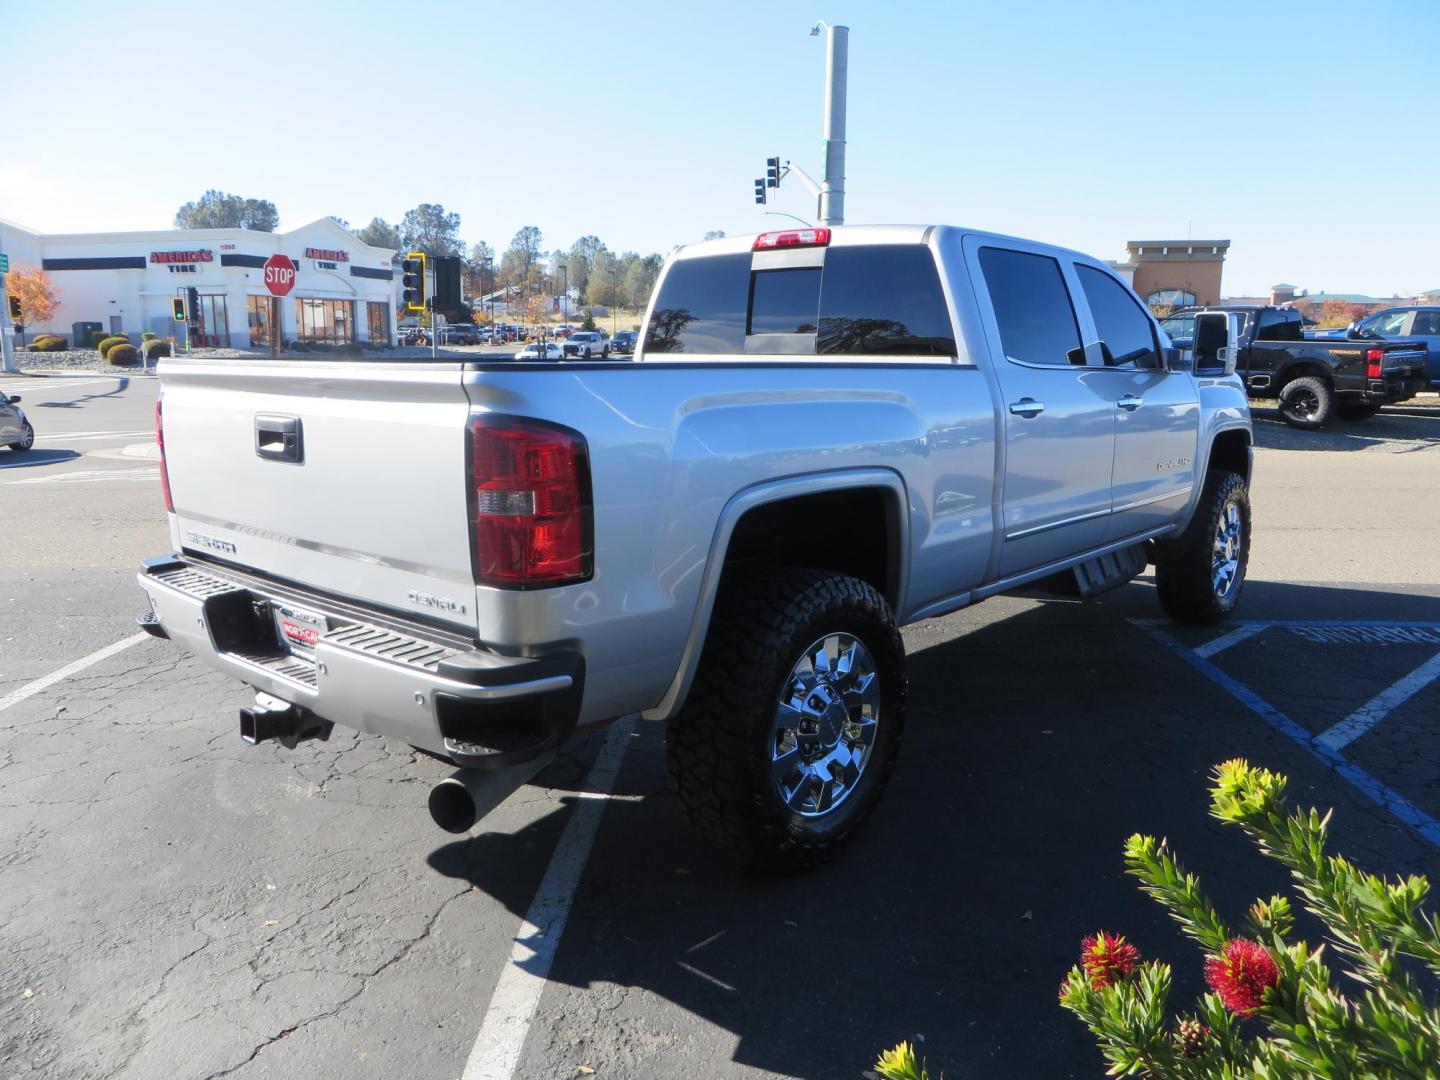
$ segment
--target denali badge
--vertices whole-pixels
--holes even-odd
[[[458,614],[466,614],[466,604],[450,599],[412,590],[407,595],[410,602],[418,606],[436,609]]]
[[[1191,458],[1186,457],[1157,463],[1157,471],[1167,471],[1187,466],[1191,464]]]
[[[236,547],[233,543],[191,531],[187,531],[184,535],[185,542],[220,552],[233,555],[237,553]]]

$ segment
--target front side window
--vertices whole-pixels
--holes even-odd
[[[1362,328],[1373,334],[1383,337],[1400,336],[1404,333],[1403,326],[1408,313],[1404,311],[1395,311],[1381,314],[1374,316],[1362,323]]]
[[[1051,257],[1005,249],[987,247],[981,250],[979,260],[1007,358],[1022,363],[1054,366],[1083,365],[1085,361],[1079,330],[1070,296],[1058,261]]]
[[[1160,367],[1155,339],[1150,320],[1138,302],[1127,289],[1111,276],[1091,266],[1077,265],[1077,273],[1100,338],[1108,347],[1110,355],[1109,363],[1118,366]]]
[[[879,245],[835,248],[827,254],[820,303],[817,354],[956,356],[954,333],[934,257],[928,248],[917,245]]]
[[[743,353],[749,294],[751,257],[748,252],[729,255],[679,260],[673,264],[665,277],[646,329],[645,352],[650,353],[693,354]]]

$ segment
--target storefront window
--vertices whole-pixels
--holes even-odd
[[[247,299],[250,348],[269,348],[271,344],[271,310],[272,298],[268,296],[249,296]]]
[[[367,303],[368,327],[368,337],[371,342],[388,343],[390,339],[389,328],[389,312],[387,303],[371,301]]]
[[[199,298],[199,328],[197,344],[203,347],[228,347],[230,343],[229,337],[226,304],[226,297],[222,295],[202,294]]]
[[[346,343],[354,340],[353,318],[353,301],[306,298],[296,298],[297,336],[300,340],[333,343]]]

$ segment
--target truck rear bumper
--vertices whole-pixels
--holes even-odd
[[[502,656],[433,629],[357,609],[207,563],[173,556],[147,561],[136,579],[150,600],[150,613],[140,620],[147,632],[169,638],[218,670],[331,723],[389,737],[448,758],[461,767],[497,768],[533,760],[555,749],[573,731],[579,714],[584,678],[584,659],[574,650],[522,658]],[[285,641],[287,624],[302,642]]]

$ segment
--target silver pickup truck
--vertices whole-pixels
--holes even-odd
[[[660,276],[634,363],[547,363],[350,359],[163,359],[157,426],[174,553],[147,562],[138,579],[151,604],[140,624],[255,688],[257,703],[240,714],[245,741],[323,739],[335,723],[400,740],[459,767],[429,799],[436,822],[458,833],[547,762],[573,732],[637,714],[665,724],[673,786],[700,828],[760,860],[805,865],[832,855],[876,805],[899,750],[908,688],[900,627],[1024,586],[1088,596],[1128,581],[1153,562],[1160,605],[1177,621],[1212,624],[1229,614],[1241,595],[1249,544],[1250,417],[1223,314],[1199,317],[1192,351],[1178,352],[1135,296],[1100,260],[1050,246],[948,226],[862,226],[725,238],[676,249]]]

